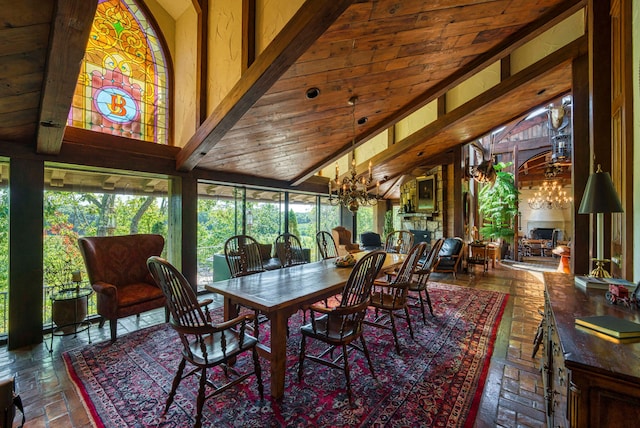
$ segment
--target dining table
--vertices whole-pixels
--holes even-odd
[[[238,304],[258,311],[266,316],[270,324],[270,340],[268,344],[260,342],[258,346],[259,354],[270,361],[271,396],[279,400],[284,395],[286,363],[286,348],[288,332],[288,320],[291,315],[309,305],[340,293],[347,281],[354,266],[343,267],[337,266],[334,258],[303,264],[215,282],[204,286],[207,290],[222,295],[224,300],[224,320],[232,319],[238,315]],[[402,264],[407,255],[401,254],[387,253],[381,272]],[[357,262],[368,252],[353,253]]]

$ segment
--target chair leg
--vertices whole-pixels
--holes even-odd
[[[306,340],[306,336],[302,335],[299,359],[298,376],[298,382],[300,382],[302,378],[303,368],[303,363],[305,354]]]
[[[262,402],[264,399],[264,389],[261,375],[262,375],[261,367],[257,350],[257,349],[254,345],[252,352],[253,359],[254,365],[254,370],[257,378],[259,395]]]
[[[182,375],[186,364],[186,359],[182,358],[175,376],[174,377],[171,390],[166,402],[165,407],[163,414],[167,413],[169,408],[173,401],[178,387],[182,379]]]
[[[344,344],[342,346],[342,350],[344,362],[344,368],[346,379],[347,394],[348,396],[349,402],[352,403],[352,395],[350,378],[350,374],[348,362],[347,346],[348,345]]]
[[[116,340],[117,336],[117,319],[111,319],[109,320],[110,332],[111,340],[112,342]]]
[[[98,323],[99,328],[103,328],[105,323],[106,319],[104,316],[101,316],[100,318],[99,325]]]
[[[363,350],[363,354],[364,353],[368,363],[370,370],[371,373],[374,379],[376,379],[376,377],[370,357],[368,349],[365,342],[364,335],[361,335],[360,337]]]
[[[424,302],[422,295],[422,291],[418,291],[418,294],[421,311],[422,311],[423,322],[426,326],[426,315],[425,311]]]
[[[425,290],[424,290],[427,302],[431,315],[434,316],[434,314],[430,297],[429,293],[427,288],[425,286]]]
[[[201,428],[202,424],[202,412],[205,400],[206,373],[206,368],[203,368],[201,372],[200,377],[199,387],[197,399],[196,419],[195,421],[194,428]]]
[[[408,306],[405,303],[404,309],[406,318],[410,333],[411,338],[414,339],[413,329],[412,328]]]
[[[395,322],[393,311],[389,311],[389,316],[391,324],[391,328],[395,343],[396,350],[399,355],[400,353],[400,349],[399,344]]]

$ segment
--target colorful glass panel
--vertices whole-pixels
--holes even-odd
[[[68,125],[100,132],[163,144],[168,143],[168,79],[166,62],[155,31],[133,0],[100,0],[98,6],[86,50],[68,121]]]

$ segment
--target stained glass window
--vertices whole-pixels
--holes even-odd
[[[157,34],[133,0],[99,0],[97,9],[85,54],[68,121],[70,126],[131,138],[163,144],[168,143],[168,79],[166,62]]]

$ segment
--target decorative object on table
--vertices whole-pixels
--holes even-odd
[[[354,256],[352,254],[348,254],[344,256],[337,257],[335,261],[336,266],[341,267],[348,267],[353,266],[356,264],[356,260]]]
[[[360,206],[375,206],[378,201],[380,181],[377,182],[375,196],[369,193],[369,189],[373,181],[371,160],[369,163],[368,170],[368,174],[359,176],[356,167],[355,149],[356,131],[356,119],[355,114],[356,104],[358,97],[353,95],[349,100],[349,103],[352,107],[352,143],[351,168],[348,175],[339,180],[339,168],[337,162],[335,169],[335,182],[329,179],[329,203],[334,206],[338,205],[342,205],[351,211],[354,216]],[[360,118],[357,123],[365,123],[368,118]]]
[[[609,278],[612,275],[604,268],[604,264],[610,261],[604,258],[604,214],[622,212],[623,210],[620,200],[612,182],[610,174],[602,171],[600,163],[598,165],[595,173],[591,174],[588,179],[581,203],[577,213],[582,214],[596,214],[596,221],[597,243],[596,256],[593,260],[596,266],[591,272],[589,276]]]
[[[289,358],[285,390],[281,402],[268,399],[258,408],[256,382],[240,384],[220,397],[227,405],[221,405],[220,400],[208,400],[204,403],[203,426],[333,426],[337,424],[354,427],[377,426],[424,426],[425,421],[433,421],[433,425],[459,427],[476,419],[483,388],[488,387],[489,365],[501,319],[508,296],[498,292],[431,282],[429,291],[438,317],[426,327],[415,328],[415,340],[404,341],[402,354],[397,354],[389,332],[381,329],[366,329],[364,335],[372,355],[377,380],[370,376],[366,361],[357,358],[350,368],[353,395],[358,408],[349,407],[343,375],[328,367],[305,365],[303,381],[299,383],[295,380],[296,359],[299,352],[301,337],[302,314],[298,312],[290,316],[286,352]],[[179,337],[169,324],[161,324],[121,336],[115,343],[104,342],[69,350],[63,354],[64,363],[92,422],[107,428],[123,426],[156,427],[164,406],[149,405],[166,401],[166,385],[170,386],[178,362],[175,357],[182,349]],[[176,395],[175,402],[186,403],[185,407],[171,406],[166,417],[175,426],[193,426],[191,402],[195,404],[198,378],[184,379]],[[251,358],[237,358],[236,369],[251,368]],[[223,307],[212,310],[212,319],[223,319]],[[212,371],[213,381],[226,379],[223,371]],[[263,370],[263,381],[267,386],[271,380],[270,370]],[[129,397],[126,407],[116,397]],[[468,328],[460,328],[461,319]],[[268,338],[270,333],[266,325],[265,332]],[[402,401],[397,397],[412,397]]]

